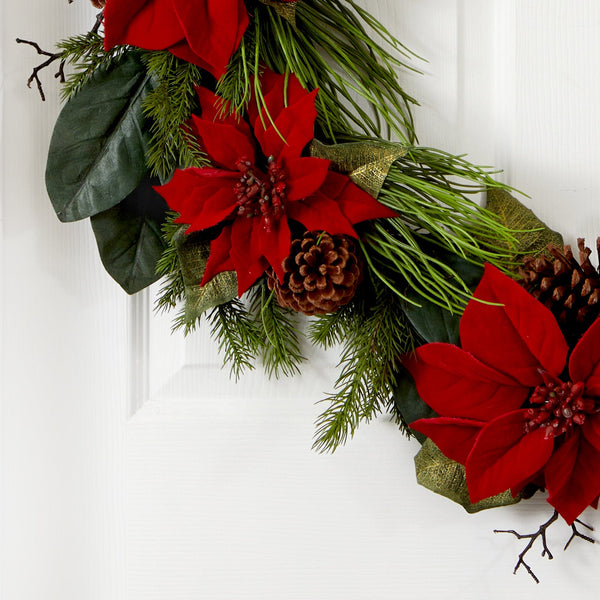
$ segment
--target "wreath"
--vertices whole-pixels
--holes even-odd
[[[100,11],[89,33],[60,41],[56,52],[43,51],[36,42],[18,39],[46,57],[29,77],[45,100],[40,71],[56,61],[65,104],[53,130],[46,170],[47,191],[60,221],[90,220],[103,265],[129,295],[162,279],[156,310],[177,309],[173,327],[188,334],[207,324],[235,378],[260,361],[269,376],[292,376],[302,369],[300,314],[311,316],[306,335],[315,346],[340,348],[339,378],[316,425],[314,448],[331,452],[353,435],[360,423],[388,411],[406,436],[416,436],[423,445],[415,460],[418,483],[463,505],[468,512],[511,504],[545,491],[554,513],[534,534],[511,534],[529,540],[516,563],[538,581],[525,557],[537,539],[550,559],[545,530],[561,517],[571,528],[571,537],[593,542],[579,516],[589,505],[597,509],[600,487],[600,275],[583,240],[578,240],[579,257],[493,177],[495,172],[443,151],[419,146],[410,109],[417,102],[401,89],[400,76],[418,59],[366,11],[348,0],[91,0]],[[485,208],[476,201],[480,193],[488,194]]]

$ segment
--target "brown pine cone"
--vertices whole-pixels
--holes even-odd
[[[551,245],[547,248],[554,260],[550,260],[545,256],[536,258],[528,257],[523,258],[523,267],[519,269],[520,283],[524,288],[553,312],[569,344],[573,346],[600,314],[600,271],[594,267],[589,259],[592,251],[585,246],[585,240],[580,237],[577,241],[579,252],[579,262],[575,259],[570,246],[565,246],[563,252],[556,246]],[[598,256],[600,260],[600,237],[597,241]]]
[[[102,9],[105,7],[106,1],[107,0],[91,0],[91,2],[95,8]]]
[[[290,255],[282,264],[285,274],[284,281],[280,283],[272,269],[266,272],[269,289],[274,290],[277,300],[280,305],[308,315],[333,313],[340,307],[350,302],[362,277],[362,261],[358,255],[354,239],[345,235],[332,235],[318,232],[305,232],[302,238],[292,240]]]

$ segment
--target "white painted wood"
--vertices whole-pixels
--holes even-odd
[[[39,57],[12,42],[17,35],[32,38],[48,49],[56,39],[87,29],[95,13],[87,4],[48,0],[34,5],[1,5],[2,132],[1,345],[2,435],[0,481],[2,565],[0,592],[3,600],[57,599],[64,600],[303,599],[482,598],[591,596],[600,582],[598,548],[578,544],[562,554],[567,528],[551,534],[556,560],[531,559],[543,582],[538,588],[524,573],[510,573],[522,545],[511,538],[492,535],[494,527],[528,530],[549,513],[541,499],[473,516],[415,484],[412,458],[418,446],[403,439],[386,418],[360,428],[357,438],[331,457],[310,451],[318,400],[332,387],[336,357],[305,350],[311,361],[301,378],[270,383],[259,370],[231,383],[205,330],[186,340],[169,334],[169,317],[152,315],[150,293],[128,300],[102,270],[87,223],[62,225],[55,219],[43,187],[44,154],[59,104],[49,73],[43,74],[48,100],[44,106],[22,83]],[[600,135],[594,109],[600,103],[599,61],[600,6],[592,0],[567,4],[558,0],[380,0],[360,2],[429,63],[420,63],[424,75],[403,74],[407,89],[422,102],[416,114],[422,144],[470,155],[471,160],[504,168],[503,180],[531,195],[528,205],[571,241],[583,234],[592,241],[600,230],[597,159]],[[600,526],[596,512],[589,510],[585,519]]]

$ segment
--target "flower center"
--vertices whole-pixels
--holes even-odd
[[[280,164],[270,156],[268,160],[268,172],[266,177],[257,172],[251,161],[246,157],[240,157],[235,165],[242,175],[234,189],[237,199],[237,215],[248,218],[261,217],[263,226],[267,232],[271,232],[273,223],[281,218],[285,213],[286,184],[287,174]]]
[[[539,428],[545,428],[545,439],[557,437],[570,431],[574,425],[582,426],[588,415],[597,413],[596,400],[583,395],[585,386],[584,382],[563,382],[559,380],[553,380],[545,374],[545,384],[536,387],[529,400],[530,404],[540,406],[529,408],[527,412],[528,421],[525,427],[527,433]]]

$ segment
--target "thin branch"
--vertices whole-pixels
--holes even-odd
[[[540,526],[540,528],[536,532],[528,534],[520,534],[514,530],[494,530],[494,533],[509,533],[520,539],[529,539],[530,541],[519,555],[518,560],[513,572],[515,574],[521,565],[525,567],[527,571],[534,580],[535,582],[539,584],[539,580],[530,567],[524,560],[526,554],[532,547],[537,539],[541,538],[543,547],[542,556],[547,556],[550,561],[554,558],[547,545],[546,534],[546,530],[558,519],[559,515],[556,509],[549,520]]]
[[[530,567],[525,561],[525,557],[539,537],[542,541],[542,557],[546,556],[551,560],[553,556],[549,549],[547,544],[546,531],[559,518],[559,513],[555,510],[553,514],[549,520],[541,525],[537,532],[526,534],[521,534],[513,530],[494,530],[494,533],[508,533],[513,535],[518,539],[530,539],[524,550],[519,555],[518,560],[513,572],[516,574],[517,570],[522,566],[524,567],[537,584],[539,580]],[[593,532],[594,528],[586,524],[577,519],[571,526],[572,534],[563,549],[566,550],[574,539],[578,537],[590,543],[595,543],[594,539],[584,534],[577,529],[577,523]]]
[[[17,38],[15,42],[29,45],[36,49],[38,54],[49,57],[48,59],[33,69],[32,73],[27,82],[27,86],[31,88],[31,83],[35,80],[42,101],[45,101],[45,96],[42,84],[37,73],[55,61],[60,59],[64,56],[62,52],[52,53],[44,50],[35,42]],[[61,83],[65,83],[64,66],[66,60],[62,59],[59,65],[59,68],[55,76]]]

